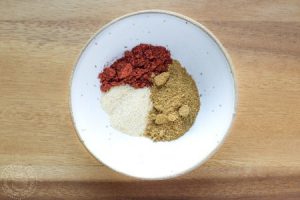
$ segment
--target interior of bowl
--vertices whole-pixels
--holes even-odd
[[[207,30],[197,23],[187,18],[172,13],[153,11],[146,11],[125,16],[110,23],[100,30],[83,51],[75,67],[71,87],[71,109],[75,126],[79,136],[88,150],[99,160],[106,165],[119,172],[135,177],[153,179],[158,179],[176,176],[192,169],[205,161],[217,148],[222,142],[225,137],[232,122],[235,113],[236,97],[234,78],[228,57],[221,46]],[[124,52],[141,43],[146,43],[163,46],[169,49],[173,58],[180,62],[192,76],[196,83],[199,91],[201,104],[199,113],[193,126],[185,135],[176,140],[169,142],[154,142],[148,138],[128,136],[112,128],[107,115],[101,107],[100,102],[101,95],[98,75],[104,67],[123,55]]]

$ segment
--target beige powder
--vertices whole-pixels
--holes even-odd
[[[101,104],[106,113],[109,115],[111,126],[120,131],[129,135],[135,136],[139,136],[143,135],[146,127],[148,118],[148,114],[152,108],[152,105],[150,97],[150,89],[148,88],[136,89],[127,85],[122,86],[118,86],[111,88],[108,92],[104,93],[101,99]]]

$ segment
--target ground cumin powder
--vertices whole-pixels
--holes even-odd
[[[194,122],[200,107],[200,103],[198,91],[195,83],[192,78],[180,64],[178,61],[173,60],[173,63],[169,65],[168,71],[154,77],[153,80],[154,83],[151,89],[151,99],[153,104],[153,108],[150,113],[147,126],[145,132],[145,136],[149,137],[155,141],[168,141],[176,139],[181,136],[190,129]]]

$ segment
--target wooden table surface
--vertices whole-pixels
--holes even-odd
[[[14,0],[0,0],[0,174],[1,180],[0,199],[22,198],[39,199],[166,199],[174,198],[181,199],[300,199],[300,0],[238,1],[205,0],[197,1],[160,1],[156,0],[98,1],[94,0],[74,1],[49,0],[45,1],[29,0],[20,1]],[[74,63],[84,45],[99,28],[113,19],[129,12],[137,11],[144,9],[165,9],[181,13],[194,19],[206,26],[218,37],[230,54],[235,66],[239,94],[238,113],[229,137],[219,151],[206,163],[192,172],[174,179],[159,181],[142,181],[119,174],[99,163],[87,152],[77,137],[70,117],[68,100],[69,90],[69,81]]]

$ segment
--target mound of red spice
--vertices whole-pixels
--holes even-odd
[[[147,87],[152,85],[151,78],[152,74],[156,75],[168,70],[168,65],[172,63],[170,52],[164,47],[160,46],[155,46],[148,44],[140,44],[132,49],[131,51],[126,51],[123,57],[115,61],[111,66],[104,68],[103,72],[100,73],[98,77],[99,77],[101,84],[101,91],[106,92],[112,87],[121,85],[128,84],[135,88],[140,88]]]

